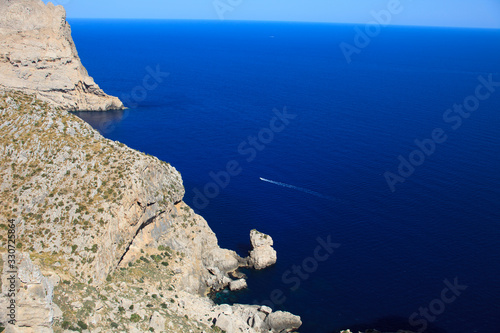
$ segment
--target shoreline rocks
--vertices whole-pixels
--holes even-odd
[[[249,266],[250,266],[258,270],[263,269],[276,263],[277,259],[276,251],[272,248],[273,244],[273,240],[270,235],[265,234],[253,229],[250,233],[250,238],[253,249],[249,255]]]
[[[203,265],[207,268],[211,275],[206,281],[208,287],[214,291],[218,291],[228,287],[232,291],[240,290],[247,287],[246,278],[245,274],[238,271],[238,268],[245,267],[260,270],[275,264],[277,260],[277,256],[276,252],[273,248],[273,239],[268,235],[254,229],[250,231],[250,240],[253,249],[249,252],[249,256],[242,258],[234,251],[218,248],[213,248],[212,250],[204,252],[203,257]]]
[[[287,312],[279,311],[274,312],[269,308],[265,306],[236,304],[232,306],[225,304],[219,306],[214,309],[215,315],[214,325],[228,333],[239,332],[264,332],[283,333],[296,331],[302,324],[300,317]]]
[[[235,291],[247,288],[247,284],[245,279],[237,279],[239,280],[234,280],[229,283],[229,288],[231,291]]]

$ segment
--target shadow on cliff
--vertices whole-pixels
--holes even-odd
[[[127,110],[111,110],[106,112],[86,111],[82,111],[70,112],[77,116],[89,124],[102,135],[108,134],[114,131],[116,124],[123,120],[127,115],[129,111]]]
[[[397,316],[388,316],[386,317],[378,318],[372,322],[368,323],[348,325],[345,329],[349,328],[353,332],[371,332],[374,330],[382,332],[397,332],[400,330],[404,330],[417,333],[420,327],[411,326],[408,321],[408,318],[401,317]],[[423,333],[448,333],[447,331],[431,323],[428,323],[428,327],[426,329]],[[342,330],[337,330],[329,333],[338,333]]]

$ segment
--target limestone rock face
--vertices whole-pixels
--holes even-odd
[[[262,269],[267,267],[276,263],[277,259],[276,251],[272,248],[273,242],[272,238],[268,235],[262,233],[254,229],[250,233],[250,238],[253,249],[250,253],[249,265],[257,269]]]
[[[302,324],[300,317],[287,312],[279,311],[273,312],[269,307],[260,307],[256,305],[246,305],[236,304],[232,306],[226,305],[221,305],[216,307],[212,310],[215,318],[215,325],[220,328],[229,333],[244,332],[250,333],[259,332],[268,332],[283,333],[296,331]]]
[[[244,289],[247,287],[247,284],[245,279],[237,279],[239,280],[234,280],[230,282],[229,287],[230,290],[233,291]]]
[[[32,247],[36,253],[56,253],[59,269],[72,276],[79,276],[82,282],[98,284],[102,283],[124,258],[135,242],[142,244],[152,238],[147,232],[140,243],[145,227],[158,221],[172,221],[171,213],[175,211],[174,203],[180,202],[184,194],[181,175],[167,163],[133,150],[124,145],[104,138],[81,119],[65,111],[42,108],[37,102],[23,102],[19,94],[0,101],[0,116],[4,122],[0,130],[0,137],[5,138],[0,144],[0,177],[1,201],[12,202],[19,214],[10,215],[16,225],[18,236],[28,248]],[[27,237],[48,228],[45,237]],[[33,173],[27,165],[37,165],[38,172]],[[9,212],[2,210],[0,216],[6,221]],[[28,214],[39,216],[38,222],[28,218]],[[15,170],[5,168],[14,165]]]
[[[276,311],[268,315],[265,321],[274,332],[291,332],[299,328],[302,324],[300,317],[287,312],[280,311]]]
[[[66,14],[63,6],[46,5],[40,0],[0,0],[0,90],[14,90],[36,95],[43,101],[66,110],[78,110],[101,111],[112,109],[123,109],[123,104],[119,99],[105,94],[88,74],[81,62],[71,35],[71,29],[66,20]]]
[[[233,251],[219,248],[215,248],[210,251],[204,255],[204,261],[207,266],[217,267],[220,271],[227,272],[232,271],[238,268],[239,264],[238,263],[238,258],[237,254]]]
[[[159,332],[164,331],[164,330],[166,319],[159,314],[158,312],[154,312],[150,319],[150,327],[152,327],[153,328],[155,332]]]

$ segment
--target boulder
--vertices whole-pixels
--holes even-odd
[[[165,327],[166,319],[159,314],[159,313],[155,311],[151,317],[150,320],[149,326],[153,328],[154,330],[154,332],[163,332],[165,331]]]
[[[213,249],[204,255],[203,261],[206,267],[214,267],[224,274],[224,273],[236,270],[239,266],[239,262],[238,258],[239,256],[233,251],[225,249],[219,248],[218,247]]]
[[[276,251],[272,248],[273,242],[272,238],[268,235],[260,232],[254,229],[250,233],[250,239],[253,249],[249,255],[249,266],[250,266],[258,270],[265,268],[276,263],[277,259],[277,255]]]
[[[216,320],[215,325],[221,329],[227,332],[234,332],[234,319],[232,316],[221,313]]]
[[[267,325],[271,328],[273,332],[292,332],[297,330],[302,324],[300,316],[294,315],[288,312],[277,311],[268,315],[265,321]]]
[[[239,280],[234,280],[229,283],[229,289],[232,291],[240,290],[246,288],[247,286],[247,284],[245,279],[237,279]]]

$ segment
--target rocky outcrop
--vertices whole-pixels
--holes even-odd
[[[247,284],[245,279],[237,279],[239,280],[234,280],[229,283],[229,288],[232,292],[233,291],[239,290],[247,288]]]
[[[297,330],[302,324],[300,317],[287,312],[279,311],[275,311],[277,312],[270,313],[265,320],[265,323],[275,332],[291,332]]]
[[[155,332],[159,332],[163,331],[165,327],[166,319],[159,314],[158,312],[154,312],[150,319],[150,323],[149,325]]]
[[[66,14],[63,6],[55,6],[50,3],[46,5],[40,0],[0,0],[0,90],[14,90],[36,95],[41,100],[66,110],[81,110],[102,111],[112,109],[123,109],[123,104],[119,99],[105,94],[88,74],[81,62],[71,35],[70,25],[66,21]]]
[[[249,258],[249,266],[253,267],[259,270],[267,267],[276,263],[277,259],[276,251],[272,248],[273,244],[273,239],[268,235],[260,232],[254,229],[250,233],[250,238],[253,249],[250,251]]]
[[[217,313],[215,317],[215,325],[228,333],[237,332],[242,327],[246,328],[241,332],[274,332],[279,333],[292,332],[299,328],[302,324],[300,317],[286,312],[279,311],[273,312],[269,307],[263,306],[258,306],[240,305],[238,304],[233,306],[225,305],[220,306],[213,311]]]

